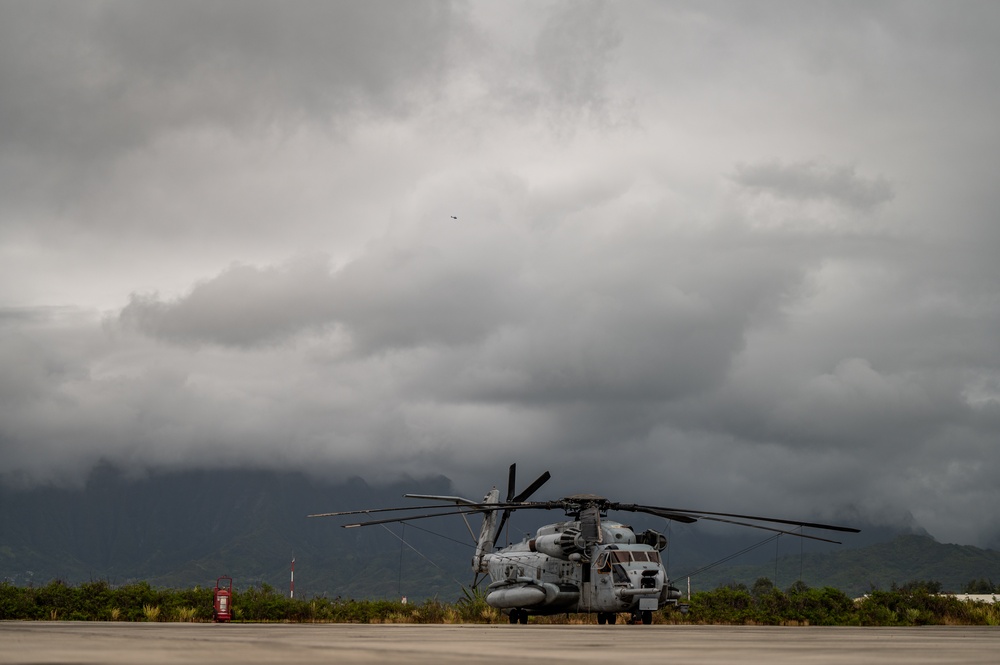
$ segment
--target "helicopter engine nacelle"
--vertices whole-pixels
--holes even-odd
[[[639,543],[645,544],[653,547],[657,550],[661,552],[666,549],[668,542],[666,537],[662,534],[651,529],[647,529],[637,539]]]
[[[555,557],[565,559],[575,553],[584,553],[586,549],[586,543],[580,530],[575,528],[569,528],[559,533],[548,534],[539,536],[529,542],[529,547],[532,552],[540,552]]]

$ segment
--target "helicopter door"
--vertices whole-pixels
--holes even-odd
[[[593,576],[592,583],[583,586],[591,594],[589,598],[591,611],[600,611],[604,612],[615,611],[618,606],[618,600],[614,593],[615,581],[614,568],[619,564],[615,563],[615,551],[603,551],[595,558],[593,564]]]

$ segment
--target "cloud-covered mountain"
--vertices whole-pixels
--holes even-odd
[[[426,501],[402,499],[403,492],[454,495],[457,489],[444,477],[421,481],[407,478],[389,486],[373,486],[356,477],[340,483],[299,473],[244,469],[158,473],[134,479],[109,466],[101,465],[78,490],[44,487],[21,490],[0,489],[0,581],[40,587],[55,579],[74,584],[101,579],[116,585],[142,580],[161,587],[186,588],[211,585],[219,576],[230,575],[239,589],[268,584],[282,592],[291,588],[291,559],[295,559],[295,595],[355,598],[437,598],[453,602],[474,579],[470,563],[475,544],[461,517],[450,515],[400,524],[351,529],[339,528],[355,518],[306,518],[310,513],[423,505]],[[704,591],[729,582],[750,584],[759,577],[768,577],[784,588],[801,577],[810,586],[832,586],[854,593],[919,579],[940,581],[953,592],[972,579],[996,578],[1000,554],[969,547],[939,545],[928,537],[852,521],[863,533],[842,535],[842,546],[801,539],[727,525],[682,525],[632,512],[611,515],[639,529],[653,528],[668,536],[670,544],[664,560],[676,585]],[[564,519],[560,511],[513,513],[500,543],[515,542],[543,524]],[[427,510],[405,513],[385,513],[378,516],[426,514]],[[480,517],[472,516],[469,525],[478,531]],[[536,498],[553,497],[545,487]]]
[[[445,475],[475,494],[499,480],[514,459],[526,473],[552,469],[555,492],[587,491],[649,503],[838,518],[909,528],[910,518],[940,541],[989,546],[999,544],[1000,282],[997,173],[1000,9],[982,2],[954,10],[936,3],[813,4],[792,8],[785,3],[427,2],[342,4],[47,2],[0,6],[0,480],[7,488],[80,487],[103,460],[133,475],[254,468],[384,482]]]

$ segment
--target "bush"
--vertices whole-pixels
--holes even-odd
[[[486,601],[486,593],[485,589],[463,587],[463,596],[456,602],[457,614],[460,621],[467,623],[496,623],[502,618],[499,610],[489,605]]]
[[[0,586],[0,620],[31,619],[42,619],[41,610],[35,601],[35,590],[31,588],[22,588],[16,587],[4,581]]]
[[[858,611],[860,625],[873,626],[904,626],[957,624],[966,625],[986,625],[991,617],[991,612],[981,610],[982,603],[970,603],[949,595],[941,595],[931,590],[939,589],[940,585],[924,583],[914,583],[898,587],[894,586],[890,591],[873,590],[859,602]]]
[[[919,581],[885,591],[874,590],[856,603],[839,590],[828,587],[813,590],[799,581],[783,593],[766,578],[761,578],[750,588],[739,584],[720,587],[713,591],[694,594],[688,615],[666,608],[656,617],[658,622],[720,624],[910,626],[932,624],[978,625],[1000,625],[1000,605],[964,602],[952,596],[936,594],[936,584]],[[115,587],[101,580],[71,587],[57,579],[43,587],[22,588],[0,582],[0,620],[200,621],[212,620],[213,589],[155,590],[146,581]],[[252,621],[366,623],[499,623],[502,614],[486,603],[484,591],[464,589],[462,598],[451,604],[432,599],[419,604],[405,604],[394,600],[290,599],[265,584],[232,595],[235,620]],[[540,617],[538,623],[587,623],[595,620],[591,615]]]
[[[962,589],[962,593],[973,594],[989,594],[1000,593],[1000,585],[995,585],[991,579],[981,578],[971,580],[964,585]]]
[[[785,615],[791,620],[810,625],[849,625],[857,623],[854,601],[841,591],[830,587],[814,589],[802,585],[792,587],[788,593],[789,604]]]
[[[745,586],[741,585],[720,587],[714,591],[697,593],[691,598],[689,616],[694,621],[709,623],[741,624],[753,620],[754,598]]]

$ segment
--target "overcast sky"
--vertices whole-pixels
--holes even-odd
[[[555,477],[543,494],[582,492],[677,507],[919,524],[941,541],[1000,546],[1000,7],[994,2],[220,2],[25,2],[0,2],[0,479],[13,486],[77,482],[102,459],[131,470],[255,466],[379,480],[444,474],[472,494],[505,482],[507,464],[518,461],[522,486],[547,468]]]

